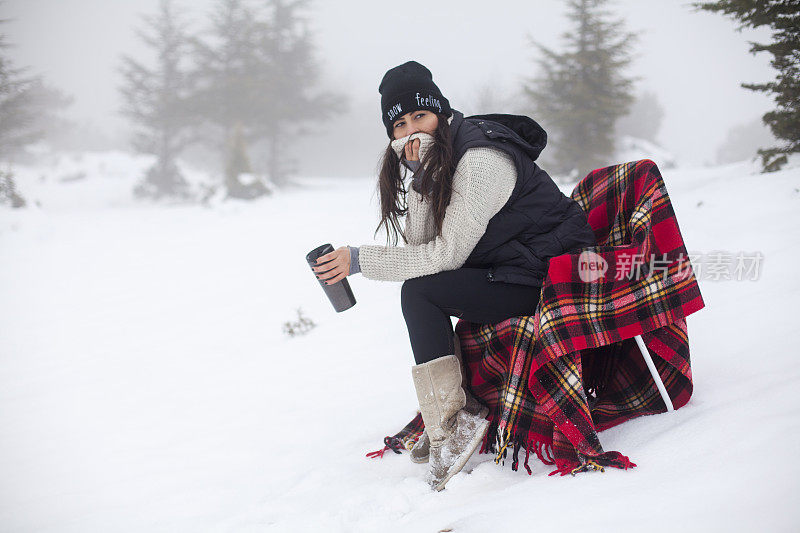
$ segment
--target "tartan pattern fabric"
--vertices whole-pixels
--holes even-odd
[[[636,465],[617,451],[604,451],[596,433],[638,416],[660,413],[667,410],[633,337],[641,335],[676,410],[686,404],[693,393],[686,317],[704,306],[662,177],[653,161],[643,160],[597,169],[580,182],[571,196],[585,209],[599,245],[551,258],[536,315],[511,318],[496,324],[474,324],[459,319],[456,327],[466,374],[465,383],[475,397],[489,407],[490,428],[480,452],[496,452],[495,462],[504,460],[512,449],[512,470],[518,470],[520,450],[525,450],[524,466],[529,473],[528,458],[533,451],[544,464],[557,466],[549,475],[584,472],[608,466],[625,469]],[[414,443],[423,429],[416,417],[404,430],[389,439]],[[395,441],[386,440],[388,450],[401,447]]]
[[[418,440],[424,430],[424,423],[422,420],[421,413],[417,412],[416,416],[402,429],[396,434],[392,436],[388,436],[384,438],[384,448],[367,454],[367,457],[374,458],[378,457],[382,458],[384,454],[387,450],[392,450],[395,454],[400,454],[402,449],[406,449],[410,450]]]
[[[582,350],[585,389],[597,397],[591,414],[597,431],[602,431],[620,424],[634,417],[665,412],[667,408],[651,377],[644,360],[634,340],[626,340],[599,348]],[[692,376],[688,348],[688,338],[685,319],[641,335],[675,409],[682,407],[689,401],[693,390]]]
[[[552,258],[549,263],[534,335],[541,338],[544,352],[536,355],[546,360],[586,348],[603,346],[672,324],[701,309],[704,305],[663,180],[655,164],[648,159],[595,170],[579,183],[571,196],[585,209],[599,246],[584,249],[585,253],[569,253]],[[592,282],[581,280],[581,261],[586,261],[589,254],[595,261],[607,266],[606,275]]]

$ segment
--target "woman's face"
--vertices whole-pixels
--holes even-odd
[[[396,140],[417,132],[423,132],[432,135],[438,126],[438,117],[434,112],[423,110],[416,110],[401,116],[393,123],[393,138]]]

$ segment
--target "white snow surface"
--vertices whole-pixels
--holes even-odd
[[[211,206],[155,206],[133,201],[131,189],[148,162],[119,153],[95,153],[75,162],[74,169],[56,165],[17,168],[19,190],[30,201],[27,209],[0,208],[0,530],[19,532],[120,532],[275,531],[285,532],[488,531],[798,531],[800,386],[797,264],[800,257],[800,167],[760,176],[754,163],[662,171],[689,251],[761,252],[765,256],[758,281],[700,281],[706,308],[688,318],[695,393],[688,404],[674,413],[642,417],[598,434],[605,449],[627,454],[638,468],[547,477],[552,468],[532,459],[533,475],[494,464],[492,455],[475,455],[442,493],[433,493],[423,480],[427,465],[412,464],[407,453],[372,460],[364,457],[414,416],[416,401],[410,370],[413,360],[399,298],[401,284],[348,277],[359,303],[343,313],[335,314],[304,259],[306,252],[327,241],[337,246],[376,243],[377,207],[374,178],[305,180],[304,185],[251,203],[230,201]],[[304,336],[285,337],[282,323],[295,319],[297,306],[318,325]],[[85,178],[62,181],[63,175],[83,171]]]

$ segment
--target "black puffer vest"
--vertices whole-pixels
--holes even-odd
[[[464,266],[488,268],[487,280],[541,286],[546,274],[548,259],[578,248],[596,245],[596,240],[582,208],[573,200],[562,193],[549,175],[534,162],[546,145],[547,135],[541,126],[532,119],[525,116],[502,114],[478,115],[467,117],[453,109],[454,116],[451,124],[456,164],[470,147],[490,146],[505,151],[513,157],[517,172],[517,181],[509,200],[489,221],[486,231],[465,262]]]

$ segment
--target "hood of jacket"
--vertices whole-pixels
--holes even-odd
[[[527,154],[534,161],[538,158],[547,143],[547,134],[541,125],[531,118],[526,116],[509,114],[494,114],[474,115],[466,117],[459,111],[453,109],[453,119],[451,126],[454,140],[458,135],[458,131],[466,118],[481,127],[487,138],[513,142]],[[464,154],[457,154],[458,158]]]

